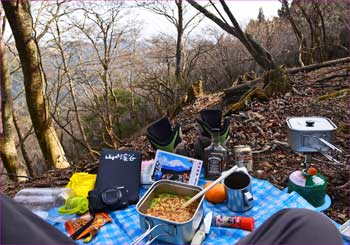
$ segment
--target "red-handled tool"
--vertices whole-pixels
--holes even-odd
[[[236,216],[229,217],[231,216],[216,215],[214,218],[214,225],[220,227],[236,228],[245,230],[249,231],[253,231],[254,227],[254,218],[250,217]]]

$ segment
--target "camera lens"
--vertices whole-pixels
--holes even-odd
[[[102,200],[105,204],[110,205],[118,203],[122,197],[122,194],[120,190],[116,188],[110,188],[106,190],[102,193]]]

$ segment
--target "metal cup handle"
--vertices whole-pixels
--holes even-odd
[[[254,199],[252,195],[249,191],[245,190],[242,191],[244,201],[244,205],[245,207],[249,206],[249,202],[253,201]]]

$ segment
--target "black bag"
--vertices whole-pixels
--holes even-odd
[[[88,196],[89,202],[89,210],[93,217],[90,221],[77,231],[71,236],[74,240],[77,237],[92,223],[95,216],[95,212],[106,211],[111,211],[126,208],[130,204],[136,204],[139,198],[141,163],[142,156],[140,152],[132,151],[123,151],[108,149],[102,149],[99,166],[97,174],[95,186],[93,190],[89,192]]]
[[[134,151],[121,151],[109,149],[103,149],[100,159],[100,163],[98,171],[94,190],[89,192],[89,196],[88,196],[90,207],[96,211],[109,211],[126,208],[129,203],[133,204],[137,202],[139,198],[140,177],[141,165],[141,153]]]

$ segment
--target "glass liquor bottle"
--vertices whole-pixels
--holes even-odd
[[[221,173],[226,170],[226,167],[228,155],[228,151],[220,142],[220,130],[218,129],[213,129],[212,132],[213,132],[212,136],[211,145],[208,146],[204,151],[204,165],[205,179],[214,180],[221,176]]]

